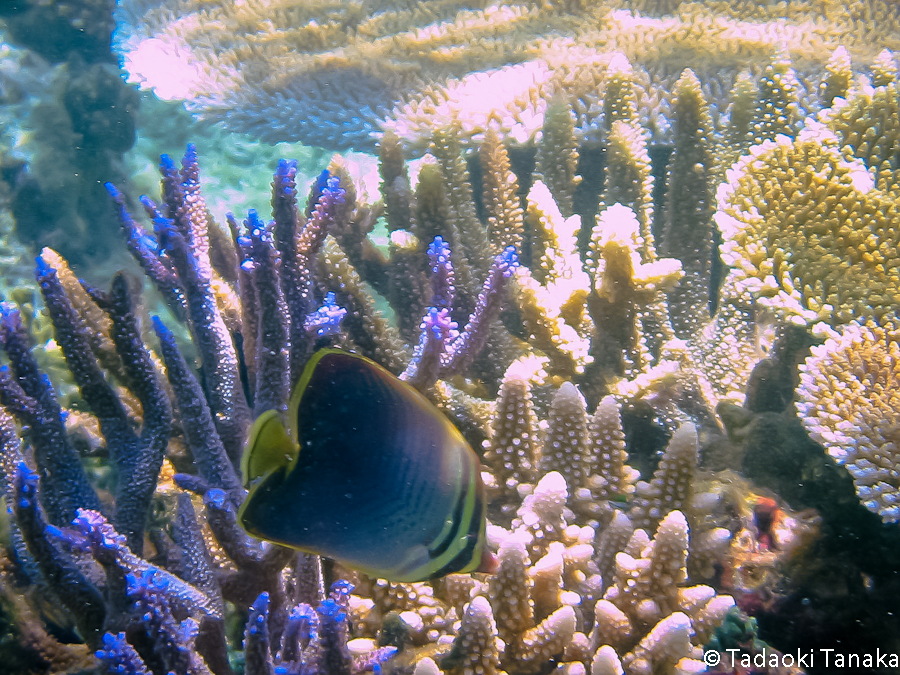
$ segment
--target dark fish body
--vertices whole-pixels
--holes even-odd
[[[332,558],[371,575],[399,581],[412,581],[489,567],[492,557],[485,547],[485,499],[478,458],[455,427],[419,392],[370,360],[336,349],[323,349],[312,356],[297,385],[288,412],[288,429],[284,428],[276,411],[268,411],[257,420],[245,450],[244,475],[251,488],[238,516],[243,526],[253,536]]]

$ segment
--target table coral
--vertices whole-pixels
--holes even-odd
[[[852,474],[858,496],[865,507],[880,516],[884,522],[897,522],[900,518],[900,481],[897,477],[898,411],[898,376],[900,368],[900,332],[894,320],[885,318],[881,321],[853,322],[820,346],[812,348],[812,356],[802,365],[797,407],[801,420],[813,438],[824,445],[830,455]]]
[[[897,49],[898,10],[886,0],[863,0],[839,7],[824,0],[808,0],[780,6],[747,2],[690,2],[663,4],[633,0],[608,3],[411,3],[403,4],[349,2],[338,5],[300,5],[282,0],[261,6],[228,0],[213,3],[188,0],[130,0],[120,4],[117,43],[132,78],[154,88],[160,97],[185,99],[204,115],[273,141],[294,140],[334,148],[372,148],[375,134],[386,126],[411,143],[426,142],[432,128],[458,122],[466,137],[479,137],[491,126],[523,143],[541,129],[548,102],[560,94],[574,107],[579,128],[588,129],[604,115],[603,92],[612,77],[608,67],[619,51],[640,70],[640,109],[649,110],[668,105],[670,88],[684,67],[700,73],[708,94],[729,91],[737,74],[749,66],[759,72],[780,51],[796,61],[800,84],[812,92],[811,80],[837,47],[843,46],[856,58],[869,62],[882,48]],[[176,79],[165,76],[174,69],[182,74]],[[666,123],[653,118],[656,128]]]
[[[898,270],[896,139],[899,131],[895,66],[889,54],[881,54],[873,65],[872,79],[853,84],[847,80],[846,53],[835,53],[824,87],[838,87],[840,96],[797,134],[779,136],[750,147],[748,153],[729,170],[719,190],[715,219],[723,235],[722,258],[731,269],[722,286],[718,316],[707,328],[707,337],[691,345],[700,359],[714,357],[710,381],[718,396],[730,397],[735,388],[727,383],[763,346],[755,329],[770,311],[777,321],[789,321],[826,332],[868,318],[880,322],[893,315],[900,304],[900,274]],[[719,360],[720,345],[734,344]],[[813,364],[823,363],[817,360],[809,363],[809,377],[815,377]],[[830,377],[855,380],[855,374]]]
[[[719,187],[717,219],[725,243],[722,252],[724,261],[732,267],[737,294],[746,288],[765,306],[770,306],[786,317],[805,322],[825,321],[832,324],[844,324],[861,315],[881,316],[900,304],[900,272],[896,263],[898,240],[894,224],[897,220],[897,204],[891,193],[879,190],[862,160],[842,154],[838,138],[823,126],[812,125],[794,139],[783,135],[754,147],[729,173],[728,182]]]

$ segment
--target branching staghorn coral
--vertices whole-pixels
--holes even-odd
[[[593,291],[588,297],[587,306],[593,323],[594,337],[591,344],[595,376],[610,384],[622,376],[632,377],[646,370],[659,358],[661,343],[674,337],[662,300],[662,294],[676,285],[683,274],[678,259],[649,257],[647,261],[642,260],[641,251],[651,251],[645,247],[646,240],[641,234],[641,226],[633,211],[620,204],[614,204],[600,214],[591,235],[591,265],[594,274]]]
[[[708,307],[711,294],[713,184],[711,178],[713,155],[711,146],[712,126],[699,81],[691,71],[685,71],[676,83],[675,108],[674,153],[669,165],[668,200],[662,250],[663,255],[681,260],[685,276],[676,288],[669,292],[668,299],[672,312],[674,333],[680,338],[690,338],[697,329],[709,321]]]
[[[454,673],[463,654],[471,667],[493,673],[498,664],[507,672],[530,672],[551,653],[561,654],[563,663],[590,668],[593,661],[626,664],[625,673],[651,672],[649,661],[657,672],[672,672],[677,661],[699,657],[699,649],[735,602],[707,586],[684,587],[688,546],[688,525],[679,511],[669,512],[653,541],[642,530],[636,535],[629,523],[622,537],[613,533],[619,525],[609,528],[601,537],[600,550],[615,557],[615,572],[605,564],[601,569],[610,572],[609,589],[604,593],[597,570],[603,558],[593,559],[592,528],[566,527],[560,517],[566,501],[565,482],[559,474],[549,473],[537,487],[534,500],[525,500],[513,530],[499,546],[500,569],[486,586],[469,585],[474,596],[465,612],[460,633],[443,667]],[[583,623],[585,632],[575,631]]]
[[[132,78],[154,88],[160,97],[185,99],[206,116],[273,141],[292,140],[339,149],[374,147],[373,133],[386,126],[411,143],[427,143],[433,128],[459,123],[466,138],[479,137],[492,127],[522,143],[540,130],[550,101],[562,96],[574,108],[578,127],[589,130],[609,107],[603,101],[612,53],[622,52],[640,72],[640,109],[650,110],[669,102],[671,87],[683,68],[691,67],[706,84],[706,94],[722,102],[738,73],[749,67],[759,73],[779,52],[796,61],[800,82],[813,94],[812,79],[841,45],[855,58],[870,62],[881,49],[897,49],[898,9],[887,0],[862,0],[838,7],[823,0],[807,0],[783,6],[753,3],[658,3],[630,0],[602,3],[408,3],[404,5],[349,2],[337,6],[299,5],[281,0],[264,7],[226,0],[208,4],[185,0],[130,0],[120,5],[118,45]],[[164,75],[174,69],[182,74],[177,83]]]
[[[595,606],[594,628],[591,637],[598,669],[591,673],[613,672],[619,657],[607,649],[612,646],[622,657],[619,667],[627,673],[684,672],[699,655],[693,644],[704,644],[710,634],[710,626],[717,626],[735,602],[730,596],[717,594],[708,586],[678,587],[685,580],[689,530],[686,519],[680,511],[672,511],[662,521],[654,538],[645,544],[639,536],[633,536],[623,551],[616,556],[614,582]]]
[[[620,166],[637,170],[598,196],[603,206],[593,239],[576,234],[594,226],[566,209],[575,143],[560,114],[558,136],[548,133],[537,169],[547,178],[522,205],[515,197],[518,180],[500,137],[489,134],[478,158],[484,178],[473,185],[460,145],[442,133],[412,186],[398,139],[386,139],[382,149],[383,198],[392,244],[386,253],[369,240],[369,231],[380,210],[361,201],[338,161],[312,186],[305,210],[299,203],[293,165],[282,162],[273,179],[273,223],[254,213],[229,219],[231,238],[216,230],[199,197],[195,156],[189,151],[183,170],[164,162],[164,197],[159,207],[144,199],[154,233],[136,224],[123,197],[113,192],[130,248],[188,330],[172,330],[157,319],[140,341],[159,353],[175,417],[167,456],[180,472],[164,488],[176,492],[173,521],[151,527],[142,558],[126,543],[138,536],[119,528],[118,494],[94,493],[94,474],[46,473],[48,463],[66,461],[47,452],[30,426],[4,458],[10,493],[20,475],[15,565],[49,579],[83,577],[70,588],[94,596],[103,613],[82,616],[81,634],[113,668],[202,668],[179,659],[191,644],[214,675],[227,675],[227,655],[243,651],[246,673],[325,671],[318,646],[327,640],[333,673],[368,669],[380,658],[374,644],[395,645],[408,666],[422,672],[471,668],[533,672],[561,662],[566,671],[688,672],[730,600],[716,591],[742,590],[755,562],[789,565],[794,549],[765,558],[768,533],[760,525],[752,547],[733,533],[748,529],[745,500],[758,498],[748,487],[728,488],[727,478],[703,476],[697,462],[721,435],[711,408],[721,391],[744,393],[750,368],[763,355],[757,348],[742,363],[703,355],[723,350],[755,344],[758,294],[731,275],[712,323],[682,340],[673,339],[673,305],[665,302],[687,261],[659,257],[650,235],[654,210],[642,119],[625,92],[606,107],[624,149]],[[463,575],[432,584],[395,584],[363,578],[314,558],[252,540],[237,526],[236,509],[244,497],[234,466],[249,416],[269,408],[284,409],[286,393],[309,354],[321,344],[335,344],[367,354],[413,384],[440,406],[484,455],[485,481],[492,495],[490,537],[509,567],[500,577]],[[862,83],[820,118],[831,127],[839,162],[881,167],[873,187],[891,199],[891,97]],[[28,356],[24,332],[7,319],[4,337],[12,367],[0,382],[5,404],[22,419],[58,419],[63,413]],[[119,441],[107,393],[93,393],[97,418],[105,415],[97,444],[115,460]],[[150,641],[142,617],[131,616],[134,602],[174,601],[174,589],[190,600],[180,612],[154,608],[152,631],[165,637]],[[75,286],[61,284],[78,319],[56,310],[62,333],[92,333],[99,326],[73,298]],[[598,606],[615,625],[632,625],[629,639],[606,646],[591,642]],[[641,93],[641,74],[618,61],[615,87]],[[350,597],[325,599],[324,587],[345,574],[358,585]],[[509,302],[507,280],[540,296],[545,303]],[[177,335],[191,333],[203,368],[198,374]],[[144,406],[125,406],[133,430],[152,421]],[[768,92],[748,106],[744,148],[757,110],[766,111]],[[134,386],[133,381],[102,365],[101,376],[117,385]],[[110,299],[93,289],[87,294],[102,312],[114,313]],[[867,141],[863,127],[868,113],[885,121]],[[61,266],[46,256],[40,277],[46,285]],[[47,494],[44,481],[60,480],[66,500]],[[890,81],[890,64],[881,59],[872,77]],[[671,566],[653,562],[656,549],[669,551]],[[34,406],[10,382],[43,399]],[[715,142],[714,172],[727,153]],[[220,363],[214,355],[225,340],[232,342]],[[26,505],[46,499],[47,516]],[[93,370],[81,378],[85,387],[98,384]],[[159,573],[175,575],[163,594]],[[396,319],[378,314],[386,299]],[[483,219],[473,196],[481,187]],[[796,146],[779,139],[761,147]],[[644,468],[643,484],[628,463]],[[100,342],[87,339],[83,358]],[[233,626],[248,623],[241,638]],[[749,194],[762,188],[748,179]],[[475,353],[484,346],[487,366]]]
[[[544,244],[543,250],[532,251],[532,257],[540,261],[530,269],[523,267],[518,271],[516,288],[520,310],[530,341],[549,357],[549,372],[570,378],[582,371],[589,360],[588,324],[585,319],[584,302],[589,289],[589,278],[582,268],[576,245],[576,233],[581,223],[577,214],[564,219],[547,186],[537,181],[529,192],[527,218],[540,241]]]
[[[551,597],[552,605],[541,604],[542,580],[535,580],[541,577],[560,575],[562,571],[561,558],[542,566],[536,565],[529,570],[529,560],[523,543],[513,534],[501,547],[499,552],[500,568],[490,583],[488,594],[498,620],[498,634],[503,641],[504,647],[500,662],[506,671],[526,672],[533,671],[551,655],[561,654],[574,636],[576,625],[575,612],[571,606],[559,606],[559,601]],[[551,567],[554,571],[547,574]],[[556,581],[561,585],[561,578]]]
[[[685,511],[691,508],[694,485],[694,476],[699,461],[696,431],[692,425],[684,425],[674,433],[657,470],[649,483],[641,482],[636,487],[635,507],[630,515],[636,526],[652,532],[658,524],[660,517],[671,511]]]
[[[526,499],[523,507],[542,514],[538,519],[520,512],[511,525],[523,524],[530,537],[529,553],[544,555],[548,541],[560,540],[566,527],[563,511],[564,504],[584,522],[621,529],[628,538],[637,527],[653,534],[664,515],[676,510],[685,514],[698,529],[695,533],[697,568],[721,558],[728,546],[730,534],[719,526],[714,514],[722,497],[714,491],[702,494],[699,505],[694,505],[699,459],[697,429],[689,422],[675,431],[649,481],[637,481],[639,473],[629,465],[621,419],[621,408],[614,396],[605,396],[592,416],[587,414],[584,400],[574,385],[565,382],[553,396],[543,437],[534,438],[511,435],[507,427],[515,425],[522,431],[534,427],[528,381],[522,382],[522,370],[516,363],[508,372],[498,402],[495,426],[496,436],[485,442],[485,460],[496,481],[497,500],[502,505],[513,503],[516,495],[531,491],[530,477],[544,475]],[[526,468],[539,457],[538,470],[512,472],[510,466],[518,459]],[[610,550],[607,546],[605,563],[597,563],[603,573],[611,563]],[[629,504],[628,517],[611,506]],[[529,531],[537,523],[542,523],[537,531]],[[614,543],[622,538],[610,534]]]
[[[164,207],[145,200],[145,208],[154,220],[156,238],[138,231],[118,192],[109,190],[119,205],[125,234],[138,243],[132,250],[160,288],[177,290],[167,296],[188,317],[204,362],[210,364],[202,387],[167,327],[156,318],[154,325],[174,401],[159,383],[161,365],[150,358],[129,303],[130,295],[124,277],[117,277],[110,295],[94,291],[76,307],[69,292],[82,290],[61,284],[57,270],[69,271],[62,260],[46,252],[38,261],[37,275],[71,374],[95,417],[118,479],[113,504],[95,494],[62,425],[63,415],[50,386],[37,367],[16,309],[4,304],[3,347],[11,365],[2,373],[2,402],[32,431],[27,457],[13,440],[8,419],[4,417],[4,497],[16,510],[19,563],[33,569],[74,616],[78,630],[110,669],[228,674],[223,618],[224,598],[243,606],[265,593],[266,603],[258,608],[274,645],[281,644],[293,603],[320,601],[315,588],[298,598],[299,579],[317,559],[301,564],[297,552],[252,541],[237,524],[235,507],[244,497],[227,448],[241,446],[244,434],[241,407],[248,408],[235,360],[215,358],[224,339],[235,349],[225,318],[236,270],[220,267],[230,257],[218,249],[228,241],[209,234],[210,221],[199,195],[195,156],[189,147],[182,173],[163,159]],[[280,295],[273,236],[252,212],[242,233],[238,230],[234,243],[260,306],[254,324],[244,324],[247,314],[226,319],[233,329],[257,329],[253,400],[274,408],[285,407],[289,380],[288,305]],[[180,415],[177,426],[193,457],[198,475],[178,475],[177,484],[204,496],[204,522],[214,539],[201,533],[193,507],[184,492],[178,501],[178,522],[170,534],[153,535],[155,550],[172,564],[182,579],[140,557],[144,544],[144,527],[169,436],[172,403]],[[332,650],[346,650],[346,634],[329,632],[347,619],[342,609],[329,610],[323,602],[318,633],[303,638],[310,668],[333,672],[328,663]],[[107,333],[121,362],[124,382],[140,405],[141,434],[133,432],[133,421],[94,355],[108,353],[96,338]],[[342,193],[335,184],[322,190],[307,224],[307,232],[326,228]],[[472,355],[487,309],[476,310],[470,326],[449,343],[449,354],[457,360]],[[323,321],[340,323],[343,315],[330,296],[322,309],[299,314],[301,328],[322,335]],[[514,258],[507,254],[480,302],[488,304]],[[292,559],[295,577],[289,588],[282,578],[282,570]],[[276,180],[276,204],[291,198],[282,181]],[[36,461],[45,485],[43,490],[26,461]],[[310,250],[300,248],[306,258],[302,272],[310,281]],[[386,653],[361,661],[359,668],[372,668]],[[106,573],[86,563],[83,553],[88,551]],[[296,255],[294,236],[285,239]],[[248,664],[253,673],[265,666]],[[115,527],[103,514],[113,513]]]
[[[77,618],[76,627],[111,671],[121,669],[228,674],[224,601],[252,607],[250,619],[265,626],[246,632],[248,672],[268,672],[272,661],[260,658],[259,639],[278,646],[289,635],[291,607],[302,601],[314,605],[322,599],[317,584],[301,580],[317,576],[318,559],[250,539],[237,524],[236,507],[244,498],[228,448],[242,444],[247,410],[285,409],[293,358],[302,364],[317,339],[332,339],[365,350],[378,326],[350,323],[335,294],[357,302],[353,318],[359,321],[370,306],[363,290],[344,283],[355,271],[335,238],[352,247],[355,243],[348,229],[362,210],[336,177],[321,182],[302,228],[289,163],[279,167],[273,184],[275,221],[268,226],[252,211],[242,227],[232,220],[232,242],[216,233],[200,194],[195,150],[189,147],[181,171],[163,157],[163,203],[142,200],[155,228],[152,235],[135,223],[121,194],[109,186],[134,255],[189,327],[205,367],[198,379],[169,328],[156,317],[152,323],[161,358],[152,358],[130,306],[131,294],[123,276],[117,277],[109,294],[89,288],[86,295],[61,258],[47,250],[38,261],[37,273],[62,351],[83,399],[98,422],[99,441],[115,469],[114,495],[97,495],[61,424],[64,414],[32,356],[28,338],[13,306],[4,304],[3,347],[10,363],[2,377],[2,401],[29,430],[30,449],[24,454],[5,422],[4,497],[15,506],[20,564],[33,569]],[[445,312],[455,306],[451,257],[438,237],[434,243],[431,308],[424,316],[422,345],[432,344],[428,320],[442,312],[445,328],[431,350],[409,352],[402,344],[394,353],[370,353],[398,371],[409,360],[408,378],[426,391],[438,380],[467,370],[486,340],[488,327],[499,311],[505,283],[519,263],[513,245],[498,253],[462,331]],[[145,521],[168,442],[187,445],[196,473],[175,475],[175,484],[181,489],[171,532],[152,531],[154,551],[176,574],[142,557]],[[334,670],[325,661],[346,650],[347,632],[330,633],[325,626],[345,623],[346,612],[323,601],[318,631],[302,643],[310,646],[304,668]],[[370,669],[389,654],[386,650],[363,657],[355,668]],[[293,260],[293,296],[283,286],[284,260]],[[42,507],[40,477],[26,463],[35,461],[49,492]],[[316,247],[330,247],[339,265],[330,265]],[[203,495],[202,511],[196,510],[187,494]],[[172,409],[176,410],[175,438],[170,438]],[[234,341],[239,334],[254,335],[253,341]],[[184,464],[176,448],[169,458]],[[294,310],[299,328],[291,327]]]

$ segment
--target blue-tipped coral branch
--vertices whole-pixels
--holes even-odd
[[[51,319],[54,325],[56,339],[65,357],[68,368],[83,397],[98,420],[101,432],[109,443],[118,471],[124,473],[134,464],[138,450],[138,439],[131,429],[127,414],[122,403],[113,391],[91,350],[87,337],[87,328],[73,306],[54,269],[46,262],[43,256],[37,256],[36,277]]]
[[[242,392],[236,348],[219,308],[212,285],[214,273],[210,263],[207,213],[204,202],[199,197],[198,172],[195,149],[189,145],[183,161],[184,168],[180,174],[169,157],[163,156],[161,166],[164,201],[164,215],[147,199],[142,200],[146,208],[153,216],[155,229],[160,248],[160,265],[164,255],[170,260],[179,284],[184,290],[192,334],[203,365],[205,383],[219,436],[234,464],[239,465],[242,440],[249,420],[248,406]],[[120,211],[126,236],[130,230],[131,217],[123,206]]]
[[[203,593],[211,601],[214,611],[200,618],[196,642],[199,650],[212,671],[216,673],[226,673],[230,672],[225,635],[225,605],[216,564],[209,553],[201,524],[198,520],[191,497],[184,492],[178,495],[175,518],[172,528],[172,537],[174,541],[178,562],[172,567],[180,577]]]
[[[304,247],[298,247],[298,238],[301,232],[297,200],[296,176],[297,162],[282,160],[278,165],[273,180],[273,191],[272,204],[275,242],[281,259],[280,276],[284,298],[290,319],[290,342],[291,346],[290,373],[297,373],[301,367],[306,335],[300,319],[313,309],[312,281],[308,271],[310,261],[324,238],[324,234],[304,238]]]
[[[292,251],[293,266],[283,281],[291,319],[291,385],[295,383],[311,350],[313,343],[305,326],[306,317],[315,310],[316,304],[313,292],[315,262],[328,233],[329,225],[338,214],[343,203],[345,193],[336,179],[324,172],[314,201],[311,196],[307,208],[309,214],[305,225],[298,231],[295,239],[289,247]],[[294,287],[288,292],[287,284],[293,280]]]
[[[128,534],[130,547],[137,553],[142,552],[144,525],[170,436],[172,423],[172,406],[161,384],[161,378],[141,337],[137,320],[131,305],[128,283],[124,275],[119,274],[114,278],[110,295],[94,293],[93,299],[112,319],[112,338],[129,381],[129,388],[142,406],[142,425],[132,463],[126,464],[120,460],[116,496],[116,526]],[[104,433],[109,446],[111,442],[110,436]]]
[[[127,581],[127,575],[155,573],[168,584],[167,598],[178,611],[198,618],[208,614],[215,616],[217,611],[216,603],[198,589],[188,584],[176,576],[152,564],[129,550],[124,537],[118,533],[102,514],[89,510],[80,510],[70,527],[58,531],[61,540],[90,552],[94,559],[103,566],[106,572],[108,584],[115,586]]]
[[[246,672],[261,675],[275,675],[275,668],[268,625],[269,613],[269,594],[263,591],[251,605],[244,635],[244,655]]]
[[[144,425],[140,436],[134,432],[131,421],[91,350],[87,327],[73,306],[54,268],[49,265],[42,255],[37,258],[37,278],[55,329],[56,338],[82,396],[99,422],[100,429],[117,469],[116,508],[115,522],[118,528],[127,535],[130,547],[137,553],[142,553],[144,522],[168,441],[171,423],[171,410],[147,351],[138,334],[128,295],[127,283],[121,275],[114,282],[111,296],[105,298],[95,295],[113,320],[113,338],[129,379],[129,388],[143,406]]]
[[[56,597],[75,619],[77,628],[89,645],[96,646],[106,619],[107,610],[102,593],[92,581],[86,577],[80,565],[62,549],[59,542],[54,540],[51,534],[61,532],[47,523],[38,500],[38,476],[22,461],[18,465],[14,480],[14,488],[11,500],[16,521],[27,547],[27,553],[36,564],[42,578],[53,590]]]
[[[161,258],[159,244],[143,227],[134,220],[128,211],[124,196],[118,191],[112,183],[106,183],[105,187],[112,198],[116,208],[129,251],[138,262],[147,276],[153,283],[177,317],[182,320],[188,310],[184,291],[175,273],[165,258]],[[144,207],[154,211],[156,207],[147,199]]]
[[[230,617],[236,608],[249,616],[243,644],[245,675],[351,675],[376,670],[397,651],[388,643],[352,657],[348,642],[362,624],[348,584],[336,584],[326,599],[323,589],[344,571],[311,555],[251,537],[245,527],[255,530],[236,461],[248,435],[250,409],[262,421],[286,422],[290,389],[322,354],[343,354],[335,345],[369,357],[389,373],[352,354],[349,373],[376,376],[421,406],[430,406],[392,376],[397,373],[453,415],[467,397],[445,381],[463,382],[473,375],[472,363],[497,327],[505,285],[519,262],[512,246],[495,258],[476,301],[477,285],[461,294],[445,236],[436,236],[426,251],[412,231],[388,260],[366,237],[379,209],[357,204],[352,182],[339,164],[315,183],[304,214],[297,209],[296,164],[283,161],[274,174],[271,223],[252,210],[243,224],[229,217],[230,237],[217,232],[201,198],[195,149],[189,146],[181,170],[166,156],[161,161],[163,196],[159,206],[145,197],[141,201],[154,227],[152,236],[133,220],[123,195],[109,186],[129,248],[185,326],[168,328],[158,317],[144,336],[124,275],[115,277],[110,293],[84,288],[61,274],[55,257],[41,256],[37,276],[69,371],[99,428],[94,448],[114,466],[115,493],[97,496],[63,425],[63,413],[46,378],[38,369],[15,310],[4,308],[0,336],[10,364],[0,375],[0,399],[27,432],[38,474],[29,472],[16,442],[4,454],[7,498],[15,503],[12,531],[23,542],[16,561],[78,617],[76,628],[108,672],[232,675],[229,660],[239,643]],[[436,559],[417,561],[411,579],[463,569],[491,569],[492,555],[485,547],[483,494],[477,457],[447,426],[437,409],[423,407],[410,423],[413,435],[424,422],[439,427],[462,459],[466,483],[476,505],[451,516],[458,535]],[[404,334],[380,315],[367,289],[385,290],[401,273],[415,276],[394,311],[411,319]],[[121,363],[115,372],[95,355],[96,331],[103,330]],[[316,499],[315,510],[338,511],[329,501],[354,498],[350,488]],[[253,459],[246,460],[244,479],[253,496],[262,475]],[[292,458],[298,439],[290,439],[273,454],[275,463]],[[415,335],[415,315],[422,316],[418,347],[402,343]],[[190,334],[194,349],[185,349],[175,336]],[[453,317],[467,317],[462,332]],[[201,370],[196,373],[190,355],[197,356]],[[103,329],[90,312],[103,314]],[[81,294],[94,303],[86,311]],[[94,613],[77,608],[91,602]],[[428,228],[440,233],[438,218]],[[404,523],[390,526],[404,534]]]
[[[181,673],[188,675],[209,675],[210,671],[204,661],[196,651],[194,644],[199,630],[197,621],[190,617],[179,621],[175,618],[170,600],[170,578],[154,568],[126,574],[126,594],[133,603],[132,613],[137,619],[138,630],[133,627],[130,632],[139,634],[132,638],[139,643],[143,642],[148,645],[146,661],[152,663],[154,671]]]
[[[446,356],[441,360],[441,377],[464,372],[484,347],[487,341],[491,323],[499,316],[505,285],[519,264],[515,246],[509,246],[503,252],[496,256],[476,302],[476,306],[461,334],[449,345]]]
[[[102,647],[95,652],[95,656],[101,663],[101,672],[110,675],[152,675],[150,671],[137,652],[126,639],[124,631],[117,634],[107,633],[103,637]]]
[[[191,498],[186,492],[178,495],[175,522],[173,526],[173,538],[180,554],[180,577],[203,592],[214,605],[213,615],[224,616],[224,606],[219,579],[215,572],[215,566],[208,551],[200,524],[197,519]]]
[[[341,331],[341,324],[348,311],[336,303],[335,294],[328,291],[322,305],[314,312],[308,315],[304,323],[304,327],[307,332],[313,334],[318,338],[339,335]]]
[[[161,352],[166,365],[167,375],[176,397],[176,403],[180,413],[184,435],[200,475],[209,486],[223,489],[233,493],[240,493],[242,489],[239,478],[214,425],[213,416],[202,389],[193,372],[187,364],[177,345],[173,335],[157,316],[154,320],[154,328],[160,343]],[[239,501],[241,497],[234,496]]]
[[[455,275],[452,263],[450,246],[442,237],[437,236],[428,247],[427,252],[431,268],[431,277],[430,281],[432,294],[431,305],[439,309],[452,307],[454,302],[456,293],[455,282]]]
[[[242,263],[242,269],[248,261],[252,263],[251,282],[255,290],[259,313],[259,325],[256,340],[257,353],[254,404],[256,414],[272,409],[283,409],[288,398],[290,382],[289,358],[290,352],[288,311],[277,271],[277,254],[272,235],[254,210],[250,210],[244,225],[249,235],[249,258]]]
[[[420,326],[420,341],[406,370],[399,377],[420,390],[426,390],[437,381],[440,375],[442,361],[448,347],[454,339],[458,339],[457,325],[450,317],[450,310],[446,308],[429,307]]]
[[[41,471],[43,487],[40,499],[53,524],[66,524],[74,518],[77,508],[101,509],[101,504],[89,482],[78,455],[65,430],[62,411],[52,385],[47,377],[40,372],[18,312],[12,305],[4,303],[0,307],[0,343],[9,359],[9,369],[0,370],[0,400],[27,430],[27,436],[34,451],[35,460]]]
[[[509,246],[496,257],[477,300],[475,308],[462,332],[457,331],[458,325],[450,319],[450,308],[455,297],[454,276],[449,245],[440,237],[436,237],[427,250],[432,268],[432,307],[428,308],[420,326],[421,336],[410,363],[400,377],[420,390],[425,390],[440,378],[446,378],[466,370],[485,346],[493,321],[499,317],[505,284],[519,265],[515,247]]]

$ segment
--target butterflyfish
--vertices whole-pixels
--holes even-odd
[[[453,572],[493,571],[497,561],[486,546],[486,499],[477,456],[454,425],[418,391],[366,357],[328,347],[315,353],[306,365],[289,402],[286,425],[277,411],[264,412],[253,424],[241,463],[248,495],[239,512],[240,524],[254,537],[328,557],[375,577],[407,582],[436,578]]]

